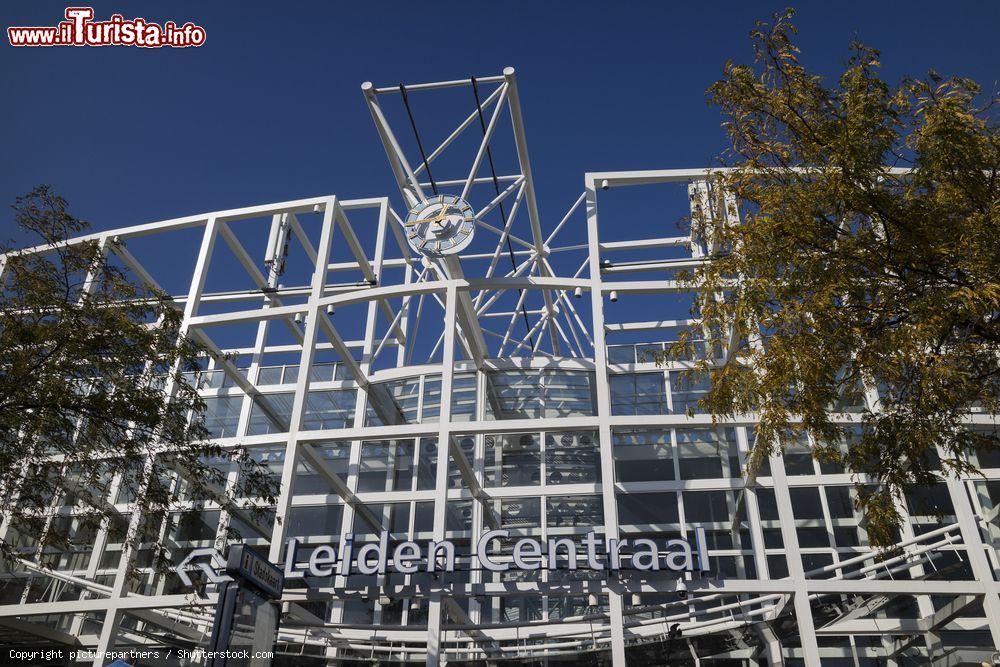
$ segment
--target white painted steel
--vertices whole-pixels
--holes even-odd
[[[243,522],[255,532],[250,538],[276,562],[284,559],[285,537],[296,533],[307,547],[385,525],[404,505],[409,515],[398,535],[416,536],[418,508],[431,507],[430,539],[478,539],[486,530],[505,525],[508,505],[538,503],[538,538],[581,535],[582,527],[556,524],[547,514],[567,498],[589,498],[600,505],[605,539],[636,534],[637,528],[620,520],[620,503],[645,492],[676,500],[681,532],[699,494],[725,493],[728,526],[740,512],[750,544],[740,548],[711,547],[713,559],[734,559],[738,576],[687,578],[688,599],[679,599],[677,578],[614,576],[563,581],[552,571],[533,579],[498,579],[477,566],[464,579],[448,580],[425,574],[373,577],[368,584],[343,576],[284,593],[290,616],[280,632],[282,647],[307,645],[330,663],[369,656],[442,664],[443,660],[546,659],[604,651],[614,665],[627,664],[632,646],[659,646],[673,622],[683,629],[676,654],[696,654],[700,637],[731,638],[734,647],[718,655],[755,665],[797,659],[812,667],[827,658],[863,660],[908,651],[942,651],[941,633],[983,632],[1000,644],[1000,597],[996,515],[977,478],[948,478],[945,489],[956,517],[938,529],[906,527],[898,555],[878,559],[870,550],[835,547],[835,530],[858,522],[838,516],[821,490],[817,524],[831,540],[830,548],[803,546],[794,494],[853,484],[851,475],[821,470],[787,472],[785,457],[772,457],[769,474],[750,482],[738,474],[683,476],[681,458],[692,450],[680,433],[732,431],[735,462],[746,458],[756,414],[719,417],[678,409],[677,373],[693,365],[682,359],[656,366],[614,340],[633,335],[655,343],[698,321],[637,308],[633,319],[608,301],[681,296],[691,291],[667,272],[705,262],[696,238],[668,235],[630,241],[602,240],[601,230],[619,222],[601,210],[601,192],[615,187],[691,183],[697,199],[709,196],[714,169],[587,173],[583,193],[560,218],[546,219],[538,209],[514,71],[499,76],[479,79],[490,115],[484,138],[477,130],[467,169],[435,183],[476,199],[481,217],[508,203],[502,228],[480,222],[496,234],[496,246],[475,249],[446,261],[423,260],[408,249],[388,197],[345,200],[332,195],[209,213],[83,236],[106,245],[140,281],[162,288],[127,245],[131,239],[187,229],[203,230],[188,288],[171,301],[184,315],[183,329],[214,352],[207,371],[228,379],[203,389],[206,399],[238,399],[234,431],[217,439],[220,445],[274,458],[282,486],[272,524],[254,527],[246,514],[220,515],[213,544],[225,545],[227,524]],[[75,635],[84,646],[105,650],[197,640],[207,632],[216,596],[171,595],[167,580],[150,571],[136,593],[124,576],[142,544],[112,545],[106,524],[98,530],[87,566],[45,572],[36,549],[24,562],[25,575],[49,584],[49,594],[0,607],[0,625],[55,640]],[[492,417],[505,407],[494,378],[516,373],[540,380],[529,391],[564,390],[548,378],[571,372],[587,376],[594,406],[588,414]],[[306,259],[306,283],[279,286],[241,241],[241,221],[269,217],[272,235],[285,224]],[[364,95],[406,207],[424,197],[426,166],[413,167],[383,108],[399,89],[363,85]],[[638,428],[665,433],[673,474],[648,479],[622,479],[617,437]],[[557,481],[540,474],[553,466],[562,436],[596,433],[598,479]],[[643,373],[670,387],[659,414],[621,414],[613,399],[613,382]],[[427,487],[415,477],[402,489],[392,479],[372,489],[371,451],[378,446],[393,465],[436,447]],[[498,483],[503,438],[538,438],[538,482]],[[482,172],[486,148],[501,140],[503,114],[509,114],[518,173],[498,175],[499,195]],[[204,290],[220,236],[253,288],[226,292]],[[352,391],[344,428],[306,425],[312,392]],[[318,507],[342,513],[339,525],[302,535],[296,512]],[[438,416],[394,423],[392,387],[415,387],[413,411]],[[916,596],[920,619],[867,616],[894,596]],[[431,162],[459,148],[461,134],[479,129],[475,113],[465,116],[428,157]],[[934,578],[940,561],[967,558],[971,579]],[[235,348],[216,342],[222,331],[243,325],[254,333]],[[295,374],[280,365],[281,384],[264,383],[277,356],[295,355]],[[469,86],[469,80],[407,86],[414,95]],[[828,621],[828,607],[842,594],[865,602]],[[453,528],[449,511],[468,506],[472,528]],[[587,243],[550,248],[554,236],[572,232]],[[964,420],[970,427],[994,425],[994,415],[972,413]],[[338,356],[336,375],[320,378],[318,372],[332,352]],[[573,614],[572,599],[594,595],[600,603]],[[307,466],[325,486],[297,488]],[[333,283],[333,275],[350,271],[363,278],[357,283]],[[856,424],[858,412],[832,413],[838,424]],[[43,632],[35,617],[69,619]],[[291,403],[286,415],[266,402],[276,395]],[[986,615],[964,617],[961,612],[981,600]],[[818,641],[820,636],[848,637],[838,649]],[[378,213],[374,230],[357,223],[364,213]],[[953,596],[953,602],[937,611],[929,596]],[[828,554],[833,563],[813,568],[804,561]],[[82,615],[95,613],[104,623],[94,632]],[[250,431],[262,417],[281,428]],[[302,604],[329,600],[318,616]],[[65,599],[64,586],[79,586],[79,599]],[[249,358],[249,366],[238,367],[225,352]],[[871,635],[884,636],[882,649],[862,641]],[[122,555],[113,567],[101,565],[107,553]],[[778,519],[762,519],[770,497]],[[134,506],[108,498],[126,517]],[[507,270],[507,239],[518,246]],[[190,501],[177,500],[177,511],[198,510]],[[470,405],[458,399],[471,386],[476,394]],[[984,480],[1000,480],[1000,469],[987,468]],[[663,535],[670,531],[651,523],[641,529]],[[868,405],[877,410],[877,392],[868,391]],[[231,470],[227,488],[234,489],[239,472]],[[341,313],[365,311],[352,323]],[[391,251],[384,246],[387,232],[396,240]],[[277,328],[293,342],[273,340]],[[0,255],[0,277],[9,258]]]

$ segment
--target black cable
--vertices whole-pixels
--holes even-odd
[[[408,97],[405,86],[399,83],[399,88],[411,125],[423,162],[424,167],[431,185],[434,194],[437,195],[438,191],[435,181],[432,175],[426,155],[419,136],[413,115],[408,101]]]
[[[472,86],[477,106],[478,115],[484,138],[486,135],[486,128],[477,83],[475,77],[471,77]],[[497,195],[500,194],[499,182],[495,169],[491,148],[487,142],[486,152],[494,186]],[[522,301],[521,310],[524,323],[533,351],[535,346],[534,337],[531,332],[528,320],[524,306]],[[509,234],[506,239],[508,254],[511,264],[512,270],[516,271],[517,267],[515,258]],[[502,200],[498,203],[502,220],[505,226],[507,219]],[[523,291],[518,289],[519,301]]]

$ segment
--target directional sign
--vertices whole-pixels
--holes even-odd
[[[265,559],[248,546],[240,544],[230,547],[225,568],[227,573],[254,586],[271,599],[280,599],[282,593],[284,578],[281,569]]]

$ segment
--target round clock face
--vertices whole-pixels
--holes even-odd
[[[414,250],[422,254],[432,256],[440,256],[458,253],[471,243],[475,228],[475,214],[471,206],[464,200],[454,195],[438,195],[419,203],[411,209],[404,223],[409,243]]]

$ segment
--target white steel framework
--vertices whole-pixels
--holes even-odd
[[[449,539],[458,544],[460,569],[448,575],[329,576],[286,587],[278,651],[291,664],[341,664],[364,661],[491,664],[508,661],[591,662],[618,664],[951,664],[988,658],[1000,643],[1000,461],[981,455],[984,477],[952,478],[927,494],[899,507],[907,519],[896,553],[873,553],[853,504],[853,476],[810,457],[807,442],[788,442],[754,481],[741,472],[756,418],[752,413],[717,422],[696,408],[704,384],[683,374],[693,361],[679,358],[657,366],[649,356],[692,324],[689,293],[675,273],[698,265],[710,249],[671,223],[670,206],[737,224],[737,203],[719,194],[710,169],[587,173],[582,191],[559,216],[543,216],[538,207],[514,71],[503,75],[404,87],[361,86],[405,208],[396,211],[388,198],[345,199],[332,195],[205,214],[97,233],[89,237],[139,280],[168,292],[184,315],[183,329],[213,352],[196,378],[209,405],[208,424],[222,446],[246,449],[271,468],[282,489],[267,523],[184,499],[184,479],[176,479],[177,512],[154,536],[180,557],[195,547],[226,548],[228,527],[275,562],[282,562],[287,538],[298,538],[302,549],[390,532],[390,539]],[[145,543],[115,544],[104,528],[67,553],[33,549],[3,579],[0,636],[10,646],[86,647],[101,650],[204,647],[217,597],[213,588],[185,591],[176,576],[149,571],[137,584],[125,579],[128,563],[141,564]],[[486,571],[468,549],[484,532],[497,527],[540,538],[579,536],[595,527],[605,538],[689,536],[694,524],[707,529],[713,569],[702,577],[655,572]],[[414,256],[401,225],[407,210],[433,192],[458,194],[477,211],[476,241],[459,256],[436,259]],[[424,130],[441,143],[424,145],[416,123],[422,101],[447,94],[459,111],[454,128]],[[878,393],[868,390],[830,407],[836,422],[857,424],[860,406],[878,409]],[[640,191],[642,215],[661,220],[658,236],[635,239],[627,199]],[[727,332],[703,344],[714,363],[730,363]],[[105,501],[134,523],[130,502],[113,492]],[[969,414],[969,428],[993,427],[993,415]],[[410,120],[389,121],[402,100]],[[53,507],[70,522],[77,508]],[[239,470],[227,474],[235,489]]]

